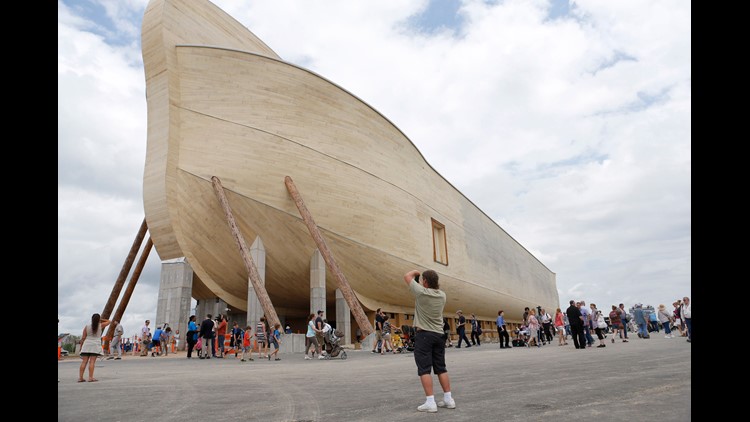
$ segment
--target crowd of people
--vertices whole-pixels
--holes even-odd
[[[651,332],[664,330],[665,338],[673,338],[679,335],[687,338],[687,342],[692,342],[691,307],[689,297],[674,302],[671,312],[663,303],[653,310],[645,309],[641,303],[636,303],[630,313],[623,303],[611,306],[611,310],[606,314],[593,303],[587,306],[585,301],[570,300],[568,308],[564,311],[557,307],[553,317],[543,308],[539,307],[535,309],[525,308],[519,328],[514,331],[515,337],[512,346],[533,347],[540,347],[547,344],[552,344],[556,335],[558,339],[558,346],[568,345],[569,335],[576,350],[591,347],[596,343],[592,333],[596,335],[598,342],[597,348],[606,347],[605,337],[611,333],[610,343],[615,343],[618,338],[624,343],[628,342],[628,332],[636,332],[639,338],[648,339]],[[500,310],[496,321],[500,348],[510,348],[508,328],[504,318],[504,311]],[[458,331],[460,343],[462,332]]]
[[[253,361],[253,342],[257,345],[258,359],[265,359],[279,361],[278,353],[281,342],[280,324],[276,324],[271,328],[267,322],[265,317],[261,317],[259,321],[253,325],[247,324],[244,329],[240,328],[238,323],[234,322],[229,336],[230,346],[234,351],[234,358],[240,357],[241,362]],[[195,315],[191,315],[188,322],[188,330],[186,334],[186,357],[191,360],[194,350],[199,359],[226,358],[225,342],[228,328],[228,319],[226,315],[220,315],[213,319],[212,314],[207,314],[205,319],[198,326]]]
[[[655,309],[645,309],[641,303],[636,303],[629,313],[623,303],[612,305],[607,315],[593,303],[587,306],[585,301],[570,300],[568,308],[564,311],[558,307],[552,316],[543,307],[525,308],[520,326],[514,331],[515,337],[512,342],[504,311],[499,309],[496,324],[500,350],[515,347],[541,347],[557,339],[558,346],[566,346],[570,337],[576,349],[591,347],[596,343],[591,333],[597,335],[599,349],[605,347],[607,334],[611,334],[610,342],[615,343],[618,338],[624,343],[628,342],[628,332],[636,332],[639,338],[648,339],[654,331],[658,333],[663,329],[667,339],[684,336],[687,342],[692,342],[691,303],[688,297],[673,302],[671,311],[662,303]],[[96,359],[103,355],[102,340],[105,328],[112,324],[114,328],[107,359],[121,360],[123,349],[135,352],[137,340],[123,339],[124,330],[117,320],[110,321],[93,313],[90,324],[84,326],[81,342],[81,362],[78,382],[97,382],[94,373]],[[253,350],[257,348],[257,359],[281,360],[278,355],[281,339],[280,323],[270,328],[264,316],[253,326],[248,324],[243,331],[235,321],[230,336],[230,346],[235,352],[235,358],[241,353],[241,362],[253,361]],[[200,359],[225,358],[225,341],[214,341],[225,338],[227,331],[227,315],[207,316],[198,326],[195,315],[190,315],[186,337],[186,353],[189,360],[195,350]],[[430,366],[425,366],[427,361],[417,340],[414,349],[419,374],[428,399],[418,410],[433,412],[439,407],[455,408],[444,363],[431,361]],[[167,323],[157,327],[152,335],[150,328],[150,320],[146,320],[140,332],[140,356],[166,355],[179,338],[179,332],[174,333]],[[325,318],[323,310],[308,316],[304,360],[325,359],[328,334],[333,329]],[[392,326],[388,315],[378,307],[375,318],[376,341],[371,352],[382,354],[403,351],[398,329]],[[445,295],[437,295],[438,303],[429,298],[440,292],[435,274],[427,273],[436,281],[426,281],[418,284],[419,272],[409,272],[404,279],[417,298],[426,296],[425,303],[436,303],[435,309],[425,310],[425,314],[435,315],[439,306],[441,316]],[[458,344],[455,348],[481,346],[482,328],[474,313],[468,321],[459,309],[456,313]],[[440,349],[452,346],[448,319],[443,317],[429,322],[430,330],[439,333]],[[444,388],[444,400],[436,404],[432,395],[432,380],[429,375],[432,368]],[[415,314],[416,337],[427,332],[420,326]],[[283,332],[291,334],[291,328],[287,325]],[[429,349],[436,347],[431,336]],[[470,339],[466,335],[467,324],[470,329]],[[88,366],[88,380],[83,377]]]

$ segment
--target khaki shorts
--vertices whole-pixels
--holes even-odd
[[[376,341],[381,341],[383,339],[382,332],[381,330],[376,330]]]

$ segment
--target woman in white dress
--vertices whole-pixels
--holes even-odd
[[[86,382],[83,377],[86,366],[88,365],[89,371],[89,375],[88,382],[94,382],[99,381],[94,378],[94,371],[96,360],[102,353],[101,337],[103,333],[103,329],[109,325],[110,321],[106,319],[102,319],[98,313],[92,314],[91,323],[84,327],[81,340],[82,344],[80,354],[82,361],[79,371],[79,377],[78,382]]]

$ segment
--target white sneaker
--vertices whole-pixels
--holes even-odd
[[[323,355],[321,355],[317,358],[320,360],[321,359],[325,359],[325,356]]]
[[[437,407],[444,407],[450,409],[455,409],[456,405],[454,400],[452,398],[451,401],[446,403],[445,401],[441,401],[437,402]]]
[[[307,360],[311,360],[312,358],[306,355],[305,355],[304,359]]]
[[[433,413],[437,412],[437,406],[434,402],[429,404],[425,402],[425,403],[419,406],[418,406],[417,410],[421,412],[428,412]]]
[[[665,335],[664,338],[667,339],[671,338],[671,336],[669,335]]]

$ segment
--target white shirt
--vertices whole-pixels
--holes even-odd
[[[145,324],[142,328],[142,337],[146,337],[148,336],[150,332],[150,328],[146,325]]]
[[[691,304],[685,305],[684,302],[681,306],[682,308],[681,315],[685,317],[683,318],[691,318]]]
[[[607,325],[603,315],[600,313],[599,313],[597,318],[597,322],[596,327],[601,328],[603,328],[602,329],[607,327]]]
[[[580,311],[583,318],[583,325],[590,328],[591,326],[591,319],[590,321],[591,314],[590,310],[586,307],[585,306],[581,306]]]

